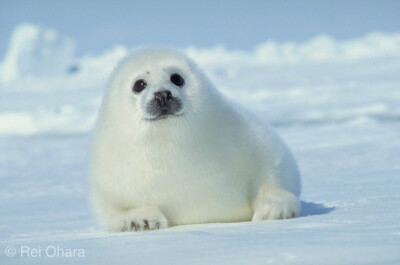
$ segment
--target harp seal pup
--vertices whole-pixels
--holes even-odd
[[[109,231],[137,231],[161,229],[171,226],[200,223],[257,221],[294,218],[300,213],[300,177],[296,162],[290,150],[274,131],[245,109],[221,94],[194,63],[181,52],[165,47],[137,49],[121,61],[113,73],[104,97],[95,131],[91,153],[91,174],[92,200],[101,220]]]

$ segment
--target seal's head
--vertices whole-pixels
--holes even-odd
[[[118,106],[119,110],[128,113],[138,119],[150,122],[156,122],[162,120],[168,120],[178,118],[195,109],[197,105],[202,104],[202,97],[200,91],[209,86],[203,84],[206,81],[203,75],[192,61],[178,51],[167,48],[147,48],[145,49],[138,49],[122,61],[115,71],[114,76],[111,82],[111,89],[109,97],[114,101],[113,106]]]

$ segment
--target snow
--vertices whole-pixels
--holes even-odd
[[[301,43],[281,43],[271,40],[260,44],[250,51],[230,50],[221,45],[207,48],[189,47],[185,50],[207,73],[216,85],[226,94],[247,106],[274,125],[293,150],[299,162],[303,180],[302,215],[297,219],[254,223],[208,224],[173,227],[162,231],[133,233],[108,233],[98,226],[92,215],[87,201],[88,187],[87,163],[91,132],[107,78],[117,61],[130,51],[128,47],[115,46],[100,54],[74,55],[74,42],[57,31],[30,24],[25,24],[16,28],[11,37],[9,48],[0,68],[0,264],[63,264],[67,263],[100,264],[108,263],[131,264],[396,264],[400,262],[400,104],[400,33],[373,32],[367,35],[341,41],[322,35]],[[15,257],[6,257],[10,250],[13,246],[16,251]],[[75,251],[74,257],[68,257],[68,250]],[[58,256],[52,257],[56,248]]]
[[[17,27],[12,34],[7,53],[2,68],[1,77],[0,81],[9,82],[19,78],[31,75],[42,76],[46,76],[59,74],[66,70],[65,68],[71,63],[74,52],[74,45],[72,41],[64,37],[60,37],[56,30],[42,28],[31,24],[22,24]]]

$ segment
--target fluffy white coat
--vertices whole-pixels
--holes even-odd
[[[296,163],[289,149],[274,131],[250,113],[225,97],[218,91],[192,61],[179,52],[164,48],[148,48],[138,50],[127,57],[117,67],[111,79],[104,98],[94,137],[91,159],[91,175],[93,200],[100,218],[110,231],[128,231],[149,230],[178,225],[201,223],[255,221],[290,218],[298,215],[300,211],[300,178]],[[183,103],[181,115],[155,121],[147,120],[146,105],[156,92],[161,89],[167,89]],[[137,79],[146,79],[147,88],[139,94],[132,92],[132,87]],[[169,80],[172,73],[179,73],[185,80],[184,87],[177,87]]]

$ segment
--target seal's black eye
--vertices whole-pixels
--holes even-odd
[[[184,80],[179,74],[175,73],[170,76],[170,81],[177,86],[181,87],[182,86],[183,86],[185,82]]]
[[[139,93],[144,90],[147,86],[147,84],[145,80],[144,79],[140,79],[136,81],[133,87],[133,91]]]

